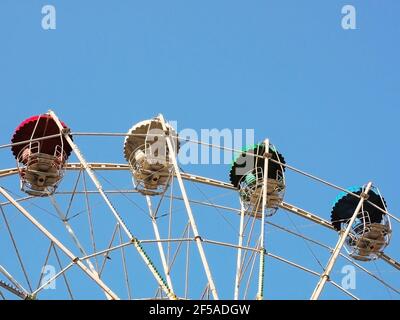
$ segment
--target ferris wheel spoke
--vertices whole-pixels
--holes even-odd
[[[74,296],[73,296],[71,288],[69,282],[67,278],[66,272],[63,272],[62,275],[63,279],[67,289],[69,295],[72,300],[74,300]],[[63,268],[59,255],[55,246],[52,243],[52,249],[55,255],[59,267],[62,271]]]
[[[129,300],[132,300],[131,287],[129,279],[127,264],[125,253],[125,247],[122,247],[120,248],[121,252],[121,256],[123,269],[125,281],[125,283]],[[120,226],[118,226],[119,242],[120,245],[124,244],[123,243],[122,232]]]
[[[246,285],[244,293],[244,300],[247,300],[248,291],[250,286],[250,283],[254,274],[254,269],[256,261],[257,256],[254,251],[251,259],[249,259],[249,263],[252,260],[250,269],[249,274]]]
[[[34,199],[34,197],[32,196],[25,196],[27,197],[23,197],[15,199],[16,202],[21,202],[28,201]],[[7,201],[0,203],[0,206],[3,207],[10,206],[11,204],[11,202],[10,201]]]
[[[394,267],[398,270],[400,270],[400,262],[397,261],[386,254],[384,253],[383,253],[379,256],[383,259],[382,260]]]
[[[218,213],[218,214],[235,233],[236,234],[240,233],[239,232],[234,226],[225,216],[221,211],[224,207],[216,204],[213,200],[214,200],[221,197],[225,195],[226,194],[221,194],[211,198],[206,195],[198,185],[199,181],[196,181],[188,180],[192,186],[193,186],[200,192],[202,196],[206,201],[197,201],[192,199],[188,199],[189,203],[200,204],[208,205],[213,208],[216,210],[214,211]],[[191,175],[186,173],[186,177]],[[174,197],[178,200],[181,200],[177,198],[179,197]],[[182,172],[183,175],[186,172]]]
[[[75,245],[83,256],[87,256],[87,253],[77,236],[68,220],[62,211],[54,196],[53,195],[49,195],[50,200],[52,204],[59,216],[68,233],[72,239]],[[87,265],[93,274],[94,276],[99,277],[98,271],[96,269],[90,259],[85,259],[85,261]],[[104,294],[105,293],[107,299],[111,299],[112,298],[105,290]],[[64,281],[66,279],[65,275],[63,274]],[[54,246],[53,245],[53,250],[55,250]],[[73,199],[73,197],[70,198]],[[56,251],[55,254],[57,254]]]
[[[189,276],[190,258],[190,247],[191,241],[187,241],[186,246],[186,252],[185,271],[185,295],[185,299],[188,299],[189,285]],[[188,227],[186,237],[189,238],[190,238],[190,230]]]
[[[334,228],[331,223],[320,217],[310,212],[287,203],[288,202],[283,202],[278,206],[281,208],[295,214],[307,219],[313,222],[328,228],[334,230]],[[203,183],[228,189],[235,190],[235,189],[232,185],[219,181],[203,177],[194,176],[190,174],[183,173],[182,177],[191,181]],[[400,271],[400,263],[383,252],[381,255],[382,260],[388,263]],[[218,207],[226,210],[240,212],[240,210],[223,206],[220,206],[206,203],[201,201],[197,201],[190,199],[190,203],[200,204]],[[368,200],[366,201],[377,209],[385,213],[386,213],[396,221],[400,221],[400,220],[386,210],[383,209]],[[343,188],[338,187],[335,189],[343,190],[348,193],[353,195],[353,193]],[[355,198],[360,196],[354,194]],[[121,165],[118,165],[118,168],[121,168]],[[177,197],[174,198],[178,199]]]
[[[290,204],[286,203],[282,203],[281,207],[290,212],[292,212],[302,217],[312,221],[331,230],[335,230],[332,224],[325,220],[312,213],[294,206]],[[390,288],[394,291],[398,293],[399,291],[391,286],[368,270],[350,258],[341,253],[338,254],[353,264],[358,268],[362,270],[386,286]],[[400,263],[394,259],[390,257],[385,253],[381,253],[380,258],[385,262],[397,269],[400,270]],[[310,240],[313,242],[323,246],[327,248],[332,251],[333,249],[314,240]],[[288,232],[287,228],[279,227],[282,230]],[[296,234],[296,233],[290,230],[290,233]],[[275,225],[270,222],[266,222],[272,225]]]
[[[80,252],[83,256],[87,256],[86,250],[83,247],[72,227],[68,220],[62,211],[54,196],[50,195],[49,197],[52,204],[55,210],[59,216],[61,221],[62,221],[68,233],[76,246]],[[87,258],[87,263],[92,272],[96,272],[94,267],[90,260],[88,259]]]
[[[286,164],[285,160],[268,139],[243,151],[178,136],[170,124],[166,122],[162,115],[136,124],[128,133],[87,133],[73,132],[50,111],[46,114],[36,117],[33,130],[23,122],[16,131],[21,130],[18,137],[12,137],[12,144],[2,145],[0,149],[10,147],[17,161],[17,168],[0,170],[0,178],[19,174],[22,190],[30,195],[0,202],[1,211],[10,205],[15,207],[51,241],[44,265],[51,259],[56,259],[58,273],[45,283],[42,269],[37,290],[32,297],[32,288],[25,292],[6,277],[6,284],[0,280],[0,299],[8,298],[8,293],[23,299],[35,298],[37,294],[45,296],[43,289],[53,280],[62,278],[69,297],[73,299],[79,294],[72,290],[77,279],[66,271],[76,265],[102,289],[107,298],[111,296],[101,278],[107,272],[122,278],[129,299],[135,298],[140,291],[130,285],[138,271],[149,270],[157,284],[155,293],[150,285],[151,294],[156,299],[177,299],[173,288],[181,290],[180,295],[184,300],[200,293],[202,299],[219,298],[214,279],[219,283],[220,269],[211,270],[216,256],[206,254],[217,248],[230,248],[235,262],[230,263],[234,273],[233,299],[250,298],[263,299],[265,292],[266,261],[274,260],[312,276],[319,280],[314,292],[318,296],[328,282],[341,294],[356,300],[358,291],[351,292],[329,278],[336,261],[342,258],[367,274],[369,281],[377,281],[391,293],[400,294],[399,290],[383,279],[379,268],[377,275],[356,262],[366,257],[359,247],[360,256],[354,255],[354,251],[341,252],[344,245],[349,249],[348,243],[343,244],[349,237],[339,225],[350,225],[350,220],[344,213],[344,207],[338,208],[343,214],[333,214],[328,220],[283,201],[286,182],[284,168],[293,171],[344,193],[356,203],[350,213],[354,212],[358,201],[365,199],[360,212],[372,210],[387,219],[388,225],[382,222],[381,227],[387,227],[381,234],[388,245],[392,231],[389,217],[400,223],[400,219],[388,212],[385,201],[378,190],[377,194],[383,206],[372,198],[366,199],[351,188],[346,189]],[[185,172],[178,164],[179,140],[222,150],[228,150],[255,158],[254,167],[244,175],[232,176],[233,166],[239,166],[240,162],[236,157],[229,176],[230,183]],[[124,137],[124,156],[127,163],[88,163],[75,142],[75,135]],[[281,232],[301,238],[323,271],[318,272],[307,267],[304,259],[300,264],[267,251],[270,227],[276,232]],[[79,257],[75,256],[57,239],[64,239],[62,224],[51,235],[27,210],[25,215],[17,205],[23,203],[35,207],[61,221],[79,251]],[[49,181],[42,193],[39,177],[52,179],[54,173],[42,168],[35,174],[36,167],[29,168],[27,157],[42,152],[40,157],[45,160],[57,156],[51,147],[59,147],[66,152],[64,158],[57,158],[62,164],[57,170],[59,180],[53,184]],[[312,226],[322,226],[327,229],[341,232],[335,248],[306,236],[302,225],[295,224],[290,217],[295,214],[312,222]],[[18,259],[18,277],[30,287],[33,263],[23,260],[14,238],[14,225],[13,216],[7,216],[4,231],[8,230],[11,240],[8,251]],[[139,240],[130,230],[130,224],[125,224],[123,212],[119,212],[116,200],[126,198],[143,216],[138,219],[129,217],[139,224],[149,218],[153,228],[138,228]],[[198,229],[206,214],[214,210],[213,218],[222,218],[234,231],[234,237],[229,240],[220,241],[220,231],[214,228]],[[151,161],[155,155],[147,152],[152,138],[166,138],[168,159],[166,164]],[[224,189],[227,194],[240,199],[240,208],[223,205],[225,199],[218,199],[221,195],[209,197],[203,187]],[[371,248],[369,257],[379,259],[400,271],[400,263],[383,252],[386,246]],[[100,224],[102,218],[95,214],[95,199],[107,206],[116,224],[112,234],[113,224]],[[278,208],[288,211],[287,215],[293,225],[288,228],[276,224],[268,219]],[[332,254],[325,269],[310,244],[318,245]],[[134,186],[119,186],[112,174],[130,173]],[[145,264],[130,266],[128,246],[133,246]],[[41,138],[39,120],[54,120],[51,131],[44,131]],[[88,228],[76,220],[71,220],[83,213],[87,216]],[[72,151],[76,154],[79,163],[66,163]],[[270,174],[278,165],[281,175],[271,180]],[[205,277],[191,279],[192,274],[204,271]],[[198,282],[202,287],[203,281],[207,282],[203,291],[196,293]],[[109,263],[114,255],[121,255],[121,261]],[[194,215],[195,206],[206,209],[200,211],[202,215]],[[197,200],[190,197],[193,190],[200,196]],[[153,135],[149,130],[162,128],[159,133]],[[372,245],[379,245],[381,239],[372,239]],[[64,169],[74,174],[63,177]],[[75,214],[78,205],[86,208]],[[16,194],[3,188],[12,198]],[[90,184],[96,187],[88,190],[87,177]],[[64,262],[65,258],[60,251],[72,260]],[[163,268],[163,276],[158,272],[157,267]],[[42,241],[43,249],[47,248],[47,242]],[[372,226],[372,231],[380,231],[378,227]],[[175,150],[173,143],[176,138],[178,144]],[[111,240],[107,246],[110,231]],[[108,191],[103,186],[112,187]],[[64,177],[66,182],[59,184]],[[235,214],[228,217],[227,212]],[[197,253],[200,258],[193,258]],[[28,122],[32,125],[31,117]]]
[[[387,288],[400,295],[400,289],[397,289],[395,288],[380,277],[376,275],[372,272],[355,261],[354,259],[343,254],[341,254],[341,256],[358,268],[363,271],[367,274],[373,278],[378,281]]]
[[[264,281],[265,261],[265,257],[264,253],[265,249],[265,219],[267,207],[267,196],[268,184],[269,156],[265,156],[264,165],[263,177],[262,196],[262,209],[260,239],[260,255],[258,284],[258,288],[257,299],[259,300],[263,300],[264,294]],[[270,144],[269,139],[264,140],[264,145],[266,150],[266,154],[269,155]]]
[[[160,240],[160,234],[157,222],[158,217],[157,216],[162,203],[164,199],[166,194],[166,190],[162,193],[155,210],[153,210],[151,198],[149,195],[145,195],[151,221],[153,228],[154,233],[157,243],[159,253],[167,282],[171,289],[173,290],[173,286],[171,278],[171,271],[168,266],[169,262],[169,256],[167,257],[164,250],[163,244]],[[171,239],[170,233],[172,220],[171,215],[172,217],[171,210],[172,210],[170,207],[169,231],[169,239]],[[170,171],[168,178],[166,186],[168,186],[173,178]],[[172,242],[168,242],[169,249]],[[171,189],[171,195],[172,193],[172,187]]]
[[[16,294],[21,297],[24,296],[24,298],[28,297],[30,295],[28,291],[22,287],[22,285],[5,269],[1,264],[0,266],[0,273],[4,275],[7,279],[7,280],[11,282],[12,286],[9,285],[4,282],[0,281],[3,285],[2,287],[7,290],[12,292],[12,293]]]
[[[147,216],[147,211],[139,205],[138,204],[137,202],[132,200],[131,198],[126,195],[129,193],[133,193],[137,194],[139,192],[136,190],[123,190],[118,188],[108,179],[105,176],[98,174],[104,181],[112,187],[116,189],[111,192],[104,191],[107,195],[112,193],[113,194],[119,194],[123,196],[126,199],[136,208],[142,213]],[[92,194],[97,192],[91,192]],[[98,190],[97,193],[99,193]]]
[[[240,233],[242,235],[239,239],[239,241],[241,237],[241,242],[238,246],[237,274],[235,282],[236,283],[235,287],[237,299],[239,296],[239,292],[242,279],[245,273],[250,262],[253,259],[254,251],[246,264],[246,260],[248,255],[248,251],[246,250],[242,259],[242,250],[244,234],[250,221],[252,221],[246,245],[248,247],[252,240],[256,219],[256,212],[250,211],[249,212],[249,208],[246,209],[242,201],[240,201],[241,205],[241,227],[242,229]],[[261,196],[257,201],[257,207],[261,200]],[[239,251],[240,253],[240,260],[239,257]],[[247,219],[244,218],[247,217]]]
[[[246,250],[246,252],[251,252],[251,254],[245,265],[243,267],[243,271],[241,274],[240,282],[244,281],[244,276],[250,267],[249,275],[248,273],[246,284],[246,288],[249,281],[249,277],[253,277],[254,273],[254,267],[255,259],[259,250],[258,246],[259,242],[257,242],[257,246],[255,248],[251,247],[247,247],[245,246],[241,247],[242,250]],[[319,273],[303,266],[299,264],[269,252],[265,252],[265,255],[274,259],[311,274],[317,277],[321,276]],[[328,281],[333,285],[346,294],[354,299],[360,299],[330,279]],[[204,242],[216,245],[220,245],[233,248],[239,248],[239,246],[232,244],[219,242],[205,239]],[[247,292],[244,297],[247,298]],[[253,269],[253,271],[250,270]]]
[[[284,232],[295,236],[301,238],[306,241],[312,243],[321,247],[331,252],[333,251],[333,248],[319,241],[310,238],[304,235],[292,230],[290,230],[282,226],[276,224],[269,221],[266,222],[266,223]],[[376,275],[358,263],[353,259],[342,253],[338,253],[341,257],[349,262],[357,268],[364,272],[379,282],[384,286],[397,293],[398,294],[400,294],[400,291],[392,286]]]
[[[339,285],[335,282],[331,280],[330,279],[330,283],[338,289],[350,297],[354,300],[360,300],[360,299],[348,290]]]
[[[241,270],[242,254],[242,250],[241,248],[243,244],[244,232],[244,224],[245,210],[242,201],[240,201],[241,210],[240,219],[240,224],[239,235],[238,244],[237,261],[236,274],[235,281],[234,296],[234,300],[238,300],[239,298],[240,282]]]
[[[190,221],[190,225],[193,232],[198,249],[208,281],[214,299],[218,301],[218,294],[214,282],[207,259],[203,247],[201,238],[198,231],[197,227],[188,198],[177,161],[175,151],[170,136],[165,136],[166,140],[167,146],[171,156],[171,160],[173,164],[175,174],[177,178],[178,182],[184,201],[188,216]],[[159,116],[164,132],[168,132],[164,118],[161,114],[160,114]]]
[[[29,213],[26,209],[25,209],[18,203],[0,186],[0,193],[16,207],[22,214],[24,216],[34,225],[49,239],[67,255],[72,261],[71,266],[75,264],[79,266],[81,270],[89,276],[93,280],[106,292],[114,299],[118,299],[118,296],[113,292],[111,290],[104,282],[100,280],[98,276],[92,273],[81,261],[52,234],[33,217]]]
[[[86,256],[82,257],[80,257],[80,260],[83,260],[90,259],[96,256],[104,255],[105,257],[105,259],[110,259],[109,254],[110,253],[114,251],[120,250],[120,249],[125,247],[132,246],[133,245],[132,241],[128,241],[114,246],[110,246],[109,248],[102,250],[96,252]],[[118,233],[118,229],[117,227],[117,231]]]
[[[374,260],[373,262],[378,275],[382,278],[383,278],[382,274],[378,266]],[[389,288],[385,287],[386,290],[391,300],[393,300],[393,295],[391,291],[390,292]]]
[[[20,290],[12,285],[1,280],[0,281],[0,288],[2,288],[8,292],[19,298],[24,300],[29,299],[30,295],[30,294],[20,291]],[[0,295],[4,301],[6,299],[4,295],[0,289]]]
[[[173,266],[178,255],[180,250],[183,243],[183,242],[184,241],[180,240],[178,241],[178,245],[176,249],[174,254],[173,255],[172,259],[168,267],[169,272],[171,273],[172,269]],[[186,225],[182,235],[182,239],[183,239],[187,233],[188,228],[189,230],[190,223],[189,221]]]
[[[324,270],[324,267],[321,262],[318,258],[309,244],[308,241],[305,240],[304,237],[301,237],[304,243],[311,255],[315,260],[322,270]],[[296,224],[288,213],[286,211],[286,215],[289,220],[299,235],[303,236],[300,232]]]
[[[159,273],[155,266],[137,240],[130,231],[113,205],[104,191],[101,185],[94,172],[90,167],[84,158],[76,144],[72,140],[67,131],[64,135],[66,140],[78,158],[96,187],[102,197],[114,216],[126,233],[133,243],[136,249],[153,275],[156,280],[163,289],[170,299],[177,299],[175,294],[168,286],[162,278]],[[64,133],[64,129],[60,121],[53,111],[48,111],[58,126]]]
[[[330,229],[334,230],[334,229],[331,223],[305,210],[301,209],[286,202],[282,202],[278,207],[296,214],[311,221],[319,224]],[[182,173],[182,178],[192,181],[207,184],[224,188],[232,190],[237,190],[230,184],[226,183],[212,179],[208,178],[195,176],[191,174]],[[115,170],[128,170],[128,167],[126,165],[116,164],[110,165],[112,164],[91,164],[95,170],[113,170],[115,167]],[[381,256],[383,260],[387,262],[400,271],[400,265],[397,261],[383,253]],[[378,210],[382,212],[387,214],[395,220],[395,221],[400,222],[400,219],[395,216],[386,210],[383,209],[368,200],[366,201]],[[336,189],[341,190],[357,197],[357,195],[343,188],[336,186],[332,186]],[[8,170],[3,170],[3,176],[9,172],[9,174],[16,174],[15,170],[10,169]],[[74,164],[70,165],[70,169],[75,170],[80,166]],[[201,203],[206,205],[206,203],[198,201],[188,200],[192,203],[201,204]],[[237,209],[231,209],[239,212],[241,212]]]
[[[42,283],[39,288],[37,288],[33,293],[32,291],[32,296],[36,297],[38,294],[53,282],[55,281],[66,272],[71,268],[74,266],[74,262],[70,262],[66,267],[62,269],[56,274],[47,280]]]
[[[168,268],[165,254],[164,250],[163,245],[159,240],[160,240],[160,234],[157,222],[157,218],[156,217],[157,212],[158,211],[153,212],[152,206],[152,202],[150,196],[146,195],[146,199],[153,228],[155,237],[158,241],[157,245],[162,264],[164,271],[164,272],[168,285],[173,292],[173,287],[169,269]],[[157,210],[158,210],[159,206],[158,205]]]
[[[317,300],[322,292],[325,284],[329,278],[330,273],[332,270],[338,256],[345,242],[345,241],[351,230],[351,228],[358,215],[367,196],[372,186],[372,182],[369,182],[363,191],[364,196],[362,196],[352,216],[345,231],[340,235],[338,242],[332,254],[331,258],[330,258],[324,271],[321,275],[320,279],[311,297],[311,300]]]
[[[44,270],[45,266],[49,264],[48,263],[52,249],[54,245],[54,244],[50,239],[50,244],[48,248],[47,253],[45,257],[44,264],[43,262],[41,270]],[[41,285],[41,284],[44,274],[45,273],[41,272],[39,277],[38,284],[37,283],[36,289],[38,289]]]
[[[321,218],[318,216],[310,212],[303,209],[301,209],[293,205],[284,202],[279,206],[282,208],[288,211],[293,213],[320,225],[332,230],[335,230],[332,224],[326,220]],[[382,260],[398,270],[400,270],[400,263],[386,254],[387,253],[381,253],[379,256]]]
[[[169,212],[168,223],[168,238],[172,238],[172,233],[173,213],[173,199],[174,181],[175,181],[174,176],[172,176],[170,189],[169,198],[169,204],[168,208]],[[168,243],[167,246],[167,264],[170,265],[171,253],[171,243]]]
[[[59,221],[59,217],[50,210],[47,209],[41,206],[34,202],[34,201],[36,197],[35,196],[21,197],[16,193],[4,187],[1,188],[11,195],[13,199],[13,202],[12,202],[8,200],[2,203],[2,206],[10,206],[8,205],[14,206],[13,203],[18,203],[27,202],[29,206],[35,207],[36,208],[40,210],[40,212],[46,213],[49,217],[51,217]],[[15,199],[14,197],[18,197],[20,198]]]
[[[257,200],[256,207],[252,209],[253,208],[247,208],[247,210],[245,210],[245,217],[246,215],[248,217],[246,222],[244,226],[244,233],[250,221],[251,221],[251,224],[249,232],[248,231],[246,246],[249,247],[251,242],[253,238],[254,230],[256,223],[256,215],[258,208],[259,205],[261,201],[261,195],[260,195]],[[247,266],[244,270],[243,268],[246,262],[247,257],[249,253],[250,252],[246,251],[245,252],[240,269],[242,274],[239,278],[239,287],[245,273],[247,269]],[[250,263],[251,259],[253,259],[254,252],[252,252],[247,264]],[[257,241],[256,247],[258,246],[258,242]]]
[[[283,163],[279,160],[271,159],[271,161],[284,167],[294,171],[336,189],[352,195],[353,196],[359,198],[359,196],[346,189],[307,173],[290,165]],[[182,178],[198,182],[234,190],[237,190],[231,184],[213,179],[182,173]],[[199,141],[184,138],[176,136],[175,138],[185,141],[193,142],[198,144],[229,151],[250,155],[258,159],[263,157],[240,150],[206,143]],[[89,165],[95,170],[129,170],[129,166],[125,164],[92,163]],[[8,148],[14,145],[20,145],[32,142],[45,140],[57,137],[59,137],[59,134],[23,141],[16,143],[2,145],[0,148]],[[130,134],[122,133],[118,134],[112,133],[87,133],[73,132],[72,135],[88,135],[92,136],[101,135],[127,136]],[[368,203],[372,206],[393,218],[395,221],[400,222],[400,218],[387,211],[387,209],[383,209],[367,200]],[[0,170],[0,177],[18,174],[18,168],[12,168],[10,169],[6,169]],[[79,170],[82,168],[81,164],[72,163],[66,165],[66,170]]]
[[[255,249],[251,250],[247,250],[245,251],[245,255],[247,255],[250,251],[250,256],[249,256],[246,261],[246,256],[243,260],[241,268],[241,273],[239,279],[239,287],[243,281],[246,277],[246,274],[250,266],[251,265],[255,266],[254,265],[256,257],[257,250]],[[252,272],[251,270],[247,276],[248,280],[252,275]],[[244,294],[244,298],[242,299],[246,299],[246,294]],[[244,247],[240,247],[240,249],[244,250]],[[257,247],[258,245],[258,241],[256,245]]]
[[[84,172],[82,175],[83,176],[82,183],[83,181],[84,194],[85,202],[88,218],[89,231],[92,248],[92,251],[96,253],[97,249],[95,238],[95,234],[92,216],[92,208],[90,204],[89,197],[87,193],[87,187],[86,176]],[[96,265],[96,269],[98,273],[99,272],[99,268],[98,257],[97,255],[94,259]],[[83,170],[79,171],[82,172],[82,171]],[[77,190],[73,191],[76,192],[76,191]]]
[[[31,283],[29,279],[28,274],[25,267],[19,250],[14,236],[13,235],[9,222],[5,214],[4,210],[2,206],[0,206],[0,210],[7,230],[13,245],[14,250],[16,254],[20,267],[23,273],[25,279],[30,290],[32,292],[32,288]],[[21,288],[23,287],[18,287]]]
[[[200,299],[201,300],[209,300],[209,294],[210,288],[208,282],[202,292]]]
[[[280,256],[266,251],[265,254],[266,256],[283,263],[303,271],[312,275],[316,277],[320,277],[320,273],[303,266]],[[256,247],[249,247],[245,246],[241,247],[243,251],[244,250],[251,252],[251,255],[244,267],[245,271],[242,273],[242,277],[239,281],[243,281],[244,277],[243,276],[246,272],[249,267],[255,263],[256,256],[259,251],[258,246],[259,242],[258,241]],[[220,245],[237,249],[239,246],[234,244],[218,242],[210,240],[205,239],[204,242],[216,245]],[[329,278],[328,283],[330,283],[346,294],[354,299],[359,299],[354,295],[330,279]],[[250,272],[247,278],[254,273]]]
[[[79,170],[78,173],[78,175],[75,182],[74,186],[72,190],[71,196],[69,200],[67,209],[65,215],[65,219],[68,219],[69,214],[71,209],[74,198],[75,198],[78,185],[79,184],[82,173],[82,170]]]
[[[267,253],[267,256],[269,256],[272,258],[289,265],[298,269],[304,271],[317,277],[320,277],[320,274],[317,272],[303,266],[297,263],[295,263],[289,260],[279,256],[271,253]],[[360,300],[358,298],[350,292],[330,279],[327,282],[333,285],[346,294],[356,300]]]
[[[109,258],[109,254],[112,250],[111,248],[118,230],[119,224],[117,223],[114,228],[113,231],[111,238],[108,245],[107,250],[100,252],[96,252],[92,254],[96,254],[96,257],[102,254],[104,255],[100,270],[99,275],[102,276],[106,263]]]
[[[157,287],[154,297],[155,300],[163,298],[162,297],[162,289],[159,287]]]

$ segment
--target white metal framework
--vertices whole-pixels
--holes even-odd
[[[385,209],[379,208],[386,218],[379,224],[368,223],[368,216],[363,209],[363,204],[368,202],[368,193],[372,186],[372,181],[365,185],[363,193],[359,195],[272,158],[269,154],[251,156],[264,158],[263,172],[255,171],[242,182],[240,190],[228,182],[184,172],[176,159],[180,143],[193,143],[222,150],[227,148],[178,137],[162,115],[133,127],[128,133],[84,133],[67,131],[54,112],[48,112],[58,125],[62,136],[72,149],[78,162],[66,163],[62,149],[50,159],[40,154],[39,139],[30,139],[30,152],[24,151],[19,155],[17,168],[0,170],[0,192],[4,200],[0,204],[0,242],[7,245],[7,257],[0,256],[0,299],[47,299],[53,296],[57,298],[158,299],[268,299],[269,285],[268,261],[276,261],[310,274],[316,286],[311,298],[319,299],[327,283],[352,299],[359,299],[353,292],[343,287],[333,273],[335,264],[341,259],[353,265],[398,298],[400,290],[358,261],[379,259],[398,272],[400,264],[382,251],[389,241],[391,227],[389,217],[397,223],[399,219]],[[322,217],[286,202],[283,196],[287,181],[283,175],[270,179],[267,172],[271,162],[338,190],[343,191],[358,199],[358,205],[352,216],[338,236],[335,248],[303,234],[296,224],[294,230],[275,222],[268,213],[280,209],[273,219],[285,210],[290,220],[298,217],[311,225],[334,231],[333,225]],[[269,251],[270,238],[268,233],[273,230],[305,242],[316,261],[320,261],[311,245],[330,255],[325,267],[319,272]],[[127,163],[95,163],[87,161],[78,145],[78,137],[94,138],[103,136],[121,137],[132,144],[124,150]],[[159,131],[151,134],[165,140],[167,162],[153,161],[155,156],[146,138],[153,122]],[[215,195],[216,190],[237,198],[237,208],[231,201],[224,203],[221,194]],[[19,173],[23,195],[13,187]],[[44,268],[49,265],[55,266],[55,272],[47,277]],[[125,183],[131,175],[134,180],[135,187]],[[36,253],[27,258],[26,247]],[[55,290],[47,290],[52,283],[58,284]],[[0,147],[6,151],[13,145],[7,144]],[[191,197],[193,193],[202,196],[201,200]],[[362,246],[368,247],[372,245],[367,255]],[[270,140],[266,139],[263,144],[270,147]],[[45,173],[43,182],[39,173]],[[361,213],[365,215],[365,219],[359,219]],[[203,187],[213,191],[204,192]],[[349,252],[341,250],[345,246]]]

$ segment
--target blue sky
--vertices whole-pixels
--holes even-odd
[[[46,112],[50,107],[75,131],[104,132],[125,132],[135,123],[162,113],[169,120],[177,120],[179,128],[208,129],[254,128],[256,141],[269,137],[290,164],[345,187],[373,181],[381,190],[391,212],[398,216],[400,205],[398,194],[400,72],[399,19],[400,2],[394,0],[344,1],[188,1],[28,1],[2,0],[0,4],[0,106],[2,110],[0,144],[8,143],[16,126],[27,117]],[[309,298],[317,279],[267,258],[266,298]],[[338,192],[288,172],[286,200],[329,219],[331,203]],[[273,252],[320,271],[319,266],[302,241],[271,230],[267,235],[267,247]],[[100,138],[77,137],[76,141],[89,161],[124,162],[121,138]],[[226,270],[222,253],[235,264],[234,251],[211,252],[218,285],[226,298],[232,297],[233,283]],[[356,296],[374,299],[397,298],[359,272]],[[228,181],[229,165],[187,165],[183,170]],[[302,232],[332,246],[336,243],[336,235],[319,227],[301,228],[307,221],[293,217]],[[341,8],[348,3],[355,6],[357,14],[357,30],[343,30],[341,26]],[[45,31],[41,27],[41,8],[47,4],[55,5],[57,15],[57,29]],[[363,265],[376,272],[376,266],[384,278],[395,286],[400,287],[399,277],[390,266],[380,261]],[[217,240],[219,227],[228,228],[223,221],[214,225],[213,211],[205,209],[207,217],[199,221],[200,227]],[[27,260],[37,267],[27,234],[20,231],[19,238]],[[393,239],[386,252],[399,260],[398,222],[393,222]],[[15,161],[8,149],[0,149],[1,168],[15,167]],[[109,178],[121,189],[130,186],[130,176],[126,173]],[[279,211],[271,220],[293,228],[286,212]],[[6,178],[0,184],[18,191],[18,178]],[[346,298],[340,292],[327,286],[325,298]],[[223,202],[238,207],[237,195],[231,194]],[[327,253],[314,247],[324,266],[328,258]],[[63,233],[62,227],[44,220],[58,235]],[[5,253],[9,249],[4,228],[0,224]],[[17,267],[2,254],[0,261],[12,269]],[[64,293],[46,292],[44,298],[64,297]],[[71,173],[62,184],[67,190],[74,180]],[[347,263],[340,261],[336,270],[336,281],[341,283],[340,267]],[[127,203],[115,198],[121,211],[127,210]],[[231,223],[238,227],[239,218],[228,214]],[[123,284],[121,280],[115,289],[124,296]],[[80,279],[77,271],[71,271],[71,279]],[[194,187],[188,186],[195,199],[198,195]],[[149,224],[142,223],[138,229],[152,228]],[[138,196],[134,199],[144,207],[144,200]],[[27,228],[21,220],[14,228]],[[204,192],[219,193],[204,187]]]

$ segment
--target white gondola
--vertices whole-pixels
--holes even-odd
[[[130,166],[134,185],[136,190],[145,195],[153,195],[162,194],[168,188],[173,170],[173,165],[170,159],[170,155],[166,141],[166,135],[170,136],[177,154],[179,148],[179,144],[175,130],[169,125],[167,125],[167,132],[163,131],[161,121],[157,118],[154,119],[143,121],[135,125],[128,131],[128,135],[125,140],[124,149],[124,155]]]

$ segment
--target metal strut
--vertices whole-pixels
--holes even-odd
[[[164,131],[166,135],[166,140],[169,153],[171,160],[173,163],[175,174],[177,178],[184,202],[194,236],[195,240],[200,256],[208,281],[210,289],[214,299],[217,300],[219,299],[218,295],[212,275],[209,266],[204,250],[202,243],[202,240],[199,234],[197,227],[190,204],[182,178],[176,157],[176,153],[170,136],[168,135],[165,120],[161,113],[159,116]]]
[[[240,213],[240,217],[239,238],[238,243],[237,264],[237,268],[235,282],[234,296],[234,300],[238,300],[239,298],[240,280],[242,268],[241,266],[242,258],[242,250],[244,235],[244,223],[245,209],[243,204],[241,200],[240,201],[241,208]]]
[[[356,219],[361,209],[364,202],[368,197],[368,193],[372,186],[372,182],[369,182],[366,187],[362,194],[361,198],[345,230],[341,234],[336,246],[334,249],[332,254],[323,273],[322,273],[319,281],[311,297],[311,300],[318,300],[326,283],[329,279],[330,274],[338,257],[341,250],[345,243],[346,238],[347,238]]]
[[[100,286],[102,290],[108,294],[111,298],[115,300],[119,299],[117,295],[95,274],[76,256],[67,248],[53,235],[42,225],[32,216],[30,215],[28,211],[24,208],[9,194],[0,186],[0,193],[9,201],[34,225],[51,241],[62,251],[70,258],[72,262],[82,269],[86,274]]]
[[[157,269],[141,245],[139,240],[132,234],[124,222],[119,214],[114,207],[106,194],[103,190],[102,186],[96,176],[94,172],[81,153],[79,149],[65,130],[60,121],[56,115],[53,111],[49,110],[49,113],[59,127],[65,138],[73,150],[80,162],[83,167],[95,185],[100,194],[118,222],[131,241],[146,264],[155,278],[157,282],[166,294],[172,301],[178,299],[174,293],[165,281],[161,276]]]
[[[17,288],[12,285],[0,280],[0,287],[1,287],[15,295],[24,300],[34,299],[35,298],[26,293],[21,291]]]
[[[283,202],[278,206],[282,209],[286,210],[313,222],[330,229],[335,230],[332,224],[328,221],[310,212],[295,206],[286,202]],[[237,191],[237,190],[232,184],[214,179],[181,172],[182,179],[190,181],[204,184],[216,187],[220,187],[228,190]],[[125,164],[103,163],[89,163],[90,168],[93,170],[129,170],[129,166]],[[400,271],[400,263],[388,255],[383,253],[379,256],[384,261]],[[0,178],[18,174],[18,168],[11,168],[9,169],[0,170]],[[82,170],[82,163],[68,163],[65,168],[67,170]]]
[[[259,272],[258,287],[257,300],[263,300],[264,294],[264,282],[265,260],[265,218],[267,206],[268,169],[269,159],[266,155],[269,154],[269,149],[270,143],[268,138],[264,142],[265,147],[264,164],[262,198],[263,196],[262,203],[261,230],[260,241],[260,259]]]
[[[149,211],[152,224],[156,240],[158,241],[157,244],[164,271],[167,282],[169,287],[173,290],[173,286],[172,281],[170,276],[170,272],[169,268],[167,264],[167,261],[163,245],[160,241],[160,234],[158,226],[156,221],[156,217],[152,207],[152,203],[150,195],[146,195],[146,199]]]

